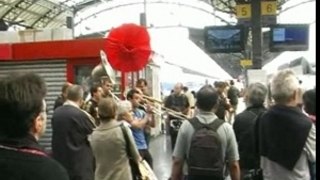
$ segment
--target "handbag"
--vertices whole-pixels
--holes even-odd
[[[125,128],[123,122],[120,126],[123,134],[124,136],[125,141],[126,145],[126,152],[128,156],[129,162],[129,164],[131,168],[131,172],[133,180],[143,180],[142,175],[140,171],[139,165],[138,164],[134,159],[131,153],[130,148],[130,144],[129,146],[130,140],[128,136],[127,131]]]
[[[144,160],[143,160],[138,163],[139,167],[142,177],[143,180],[158,180],[156,176],[148,163]]]
[[[129,164],[131,168],[131,172],[132,174],[133,180],[158,180],[150,166],[145,160],[143,160],[139,162],[135,161],[131,153],[130,148],[130,144],[129,146],[130,141],[129,137],[123,123],[120,126],[124,136],[126,144],[126,150],[129,160]]]

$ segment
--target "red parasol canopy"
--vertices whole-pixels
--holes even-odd
[[[151,55],[150,38],[146,28],[135,24],[124,24],[120,26],[111,30],[107,38],[106,45],[106,49],[105,49],[109,63],[114,69],[123,72],[127,72],[138,71],[144,68],[147,64]]]

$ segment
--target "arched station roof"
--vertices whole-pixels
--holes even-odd
[[[111,3],[119,1],[124,3],[131,2],[128,0],[0,0],[0,19],[3,19],[10,26],[17,25],[22,26],[26,28],[51,28],[62,27],[66,26],[66,17],[71,16],[84,9],[93,5]],[[224,12],[230,14],[235,14],[235,8],[236,2],[244,2],[247,0],[200,0],[198,1],[206,3],[214,7],[217,11]],[[278,0],[280,6],[290,0]]]

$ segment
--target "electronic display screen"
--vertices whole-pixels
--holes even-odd
[[[292,24],[288,25],[280,24],[279,25],[271,26],[271,28],[270,33],[271,31],[270,42],[269,46],[271,52],[276,51],[304,51],[308,50],[309,36],[309,27],[308,25],[300,24]]]
[[[209,27],[205,27],[205,47],[208,52],[215,53],[227,53],[240,52],[244,50],[244,44],[245,46],[244,37],[244,28],[241,26],[213,26]]]

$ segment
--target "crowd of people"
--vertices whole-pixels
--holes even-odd
[[[167,130],[170,135],[173,159],[170,180],[204,180],[208,179],[257,180],[308,180],[315,177],[315,163],[316,159],[315,146],[316,139],[315,88],[302,93],[298,80],[291,70],[283,70],[274,76],[269,86],[259,83],[250,84],[243,93],[234,86],[234,82],[217,81],[212,85],[205,85],[196,93],[189,92],[188,88],[179,83],[175,85],[172,93],[164,99],[164,107],[172,110],[184,116],[169,113],[165,120]],[[139,79],[133,88],[126,93],[126,100],[118,101],[112,92],[113,85],[109,77],[102,77],[98,84],[93,85],[90,90],[91,98],[85,101],[83,88],[77,84],[66,83],[62,88],[61,94],[57,99],[54,106],[54,112],[51,120],[52,126],[52,152],[47,152],[39,145],[38,140],[45,132],[47,119],[45,97],[47,92],[44,80],[38,75],[31,73],[14,73],[0,80],[0,179],[27,179],[37,180],[43,179],[68,180],[136,180],[139,174],[133,166],[144,160],[153,168],[153,158],[149,151],[151,128],[155,127],[155,103],[143,97],[148,96],[148,82],[144,79]],[[244,98],[247,107],[243,112],[236,114],[240,95]],[[266,101],[268,94],[272,94],[272,104],[267,106]]]

